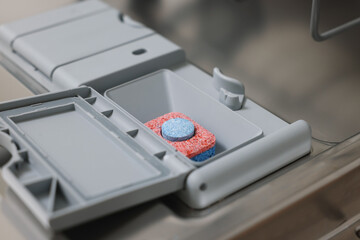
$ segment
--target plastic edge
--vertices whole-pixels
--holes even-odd
[[[189,206],[196,209],[201,209],[209,206],[234,192],[303,156],[310,152],[311,148],[311,129],[308,123],[302,120],[299,120],[277,131],[219,159],[190,173],[186,181],[185,189],[177,194]]]

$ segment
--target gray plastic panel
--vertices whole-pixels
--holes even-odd
[[[176,151],[172,147],[158,139],[155,134],[122,109],[110,102],[90,88],[85,87],[69,91],[42,95],[16,101],[0,104],[0,143],[10,151],[13,156],[12,160],[4,167],[3,172],[4,179],[45,226],[50,226],[56,229],[65,228],[101,215],[131,206],[181,189],[187,174],[194,168],[184,156]],[[11,147],[11,143],[16,143],[18,149]]]
[[[85,17],[89,15],[94,14],[98,12],[106,9],[110,9],[110,6],[100,1],[94,0],[88,0],[88,1],[77,3],[60,8],[37,15],[0,26],[0,40],[6,45],[10,46],[15,39],[22,36],[38,31],[40,31],[53,26],[76,19]]]
[[[65,88],[77,87],[84,84],[92,87],[101,92],[112,87],[148,73],[157,69],[169,67],[185,61],[185,53],[181,48],[158,34],[153,35],[145,38],[108,51],[103,52],[88,58],[83,59],[67,65],[60,67],[54,72],[53,79],[53,83],[58,86]]]
[[[75,19],[71,21],[23,36],[17,37],[13,43],[13,49],[41,71],[48,77],[52,78],[53,71],[58,67],[72,62],[122,45],[143,37],[153,34],[153,30],[143,27],[134,27],[121,21],[119,17],[119,12],[113,8],[108,10],[102,11],[83,18]]]
[[[174,73],[168,70],[162,70],[116,87],[105,92],[105,96],[109,98],[134,116],[143,123],[170,112],[179,112],[183,113],[200,124],[214,134],[216,138],[216,155],[220,154],[225,154],[247,144],[252,141],[256,140],[262,136],[262,130],[258,127],[241,116],[232,111],[217,101],[184,80]],[[212,160],[210,159],[204,162],[200,163],[193,162],[198,166]]]
[[[74,4],[46,13],[4,25],[0,27],[0,60],[8,70],[18,77],[28,87],[36,93],[48,91],[55,91],[74,88],[84,85],[90,86],[101,93],[112,87],[157,70],[174,66],[185,61],[185,52],[178,46],[125,15],[121,14],[115,9],[99,1],[94,0]]]

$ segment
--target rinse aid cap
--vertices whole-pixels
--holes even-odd
[[[168,120],[164,123],[163,124],[161,128],[161,133],[164,139],[174,142],[177,141],[184,141],[194,136],[194,133],[195,129],[193,124],[191,121],[181,118],[176,118]]]

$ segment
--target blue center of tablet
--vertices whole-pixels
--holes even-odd
[[[176,118],[168,120],[164,123],[163,124],[161,128],[163,138],[170,141],[174,142],[175,141],[184,141],[193,137],[195,128],[192,122],[188,120],[180,118]]]

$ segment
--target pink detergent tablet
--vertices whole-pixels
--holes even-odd
[[[145,123],[146,126],[152,130],[158,135],[164,139],[187,157],[193,160],[198,162],[203,161],[211,157],[215,154],[215,145],[216,139],[214,135],[209,131],[184,114],[177,112],[171,112]],[[167,132],[162,133],[162,130]]]

